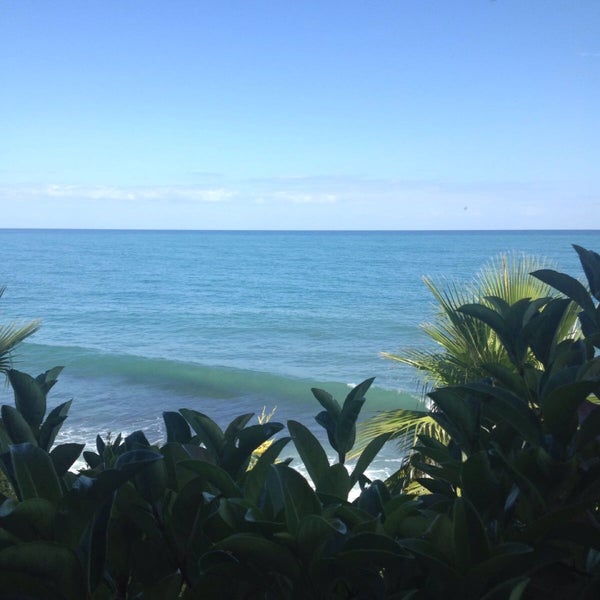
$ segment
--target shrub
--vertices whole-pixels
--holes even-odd
[[[390,491],[382,481],[370,481],[365,472],[389,436],[374,438],[351,467],[346,458],[355,444],[357,420],[372,379],[357,385],[341,404],[324,390],[312,390],[323,410],[316,416],[337,456],[333,464],[312,431],[297,421],[284,424],[268,421],[251,426],[251,413],[235,418],[224,430],[205,414],[187,409],[163,413],[167,441],[152,445],[140,431],[110,441],[97,437],[95,450],[82,453],[88,466],[76,474],[69,470],[83,449],[79,444],[53,444],[71,404],[65,403],[47,413],[46,397],[61,369],[53,369],[36,378],[17,371],[9,371],[16,406],[2,406],[0,465],[13,486],[17,498],[3,498],[0,507],[0,584],[4,597],[53,600],[174,599],[442,599],[597,598],[600,590],[600,409],[595,405],[600,391],[600,305],[600,256],[577,247],[592,293],[569,276],[545,269],[534,274],[565,294],[568,298],[525,299],[509,304],[497,298],[461,307],[462,312],[482,321],[494,331],[512,364],[485,363],[486,379],[430,392],[435,408],[430,417],[446,432],[448,442],[421,434],[413,463],[427,492],[418,496]],[[563,341],[558,333],[570,300],[579,304],[583,338]],[[291,440],[307,470],[307,479],[279,455]]]

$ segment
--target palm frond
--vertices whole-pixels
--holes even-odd
[[[397,409],[379,413],[365,421],[360,427],[356,444],[351,455],[356,456],[362,452],[370,440],[382,434],[387,433],[391,434],[390,441],[394,439],[401,454],[409,455],[419,435],[426,435],[443,440],[446,434],[428,412],[420,412],[402,409]]]
[[[521,254],[503,254],[488,262],[469,285],[443,279],[436,282],[426,276],[422,279],[435,301],[436,310],[433,322],[421,324],[421,329],[435,345],[435,350],[422,350],[410,349],[395,353],[383,352],[381,356],[411,366],[418,370],[426,387],[438,387],[463,383],[479,379],[488,375],[484,366],[488,363],[502,364],[509,368],[513,366],[504,347],[493,330],[480,320],[458,311],[460,307],[470,303],[488,304],[487,297],[496,296],[511,304],[526,298],[534,299],[556,296],[556,292],[547,285],[529,274],[535,270],[553,267],[545,259]],[[443,440],[445,434],[428,413],[418,413],[402,410],[381,413],[362,424],[359,431],[358,448],[364,448],[370,439],[382,433],[389,432],[398,443],[400,452],[405,456],[409,456],[419,433]],[[576,337],[578,333],[577,308],[573,303],[567,311],[560,330],[561,339]],[[409,484],[414,474],[411,470],[410,461],[405,461],[398,473],[389,479],[404,486]]]
[[[36,320],[24,325],[20,325],[16,323],[12,323],[0,326],[0,372],[5,373],[11,368],[11,360],[12,352],[16,346],[38,330],[41,322]],[[0,296],[1,298],[6,288],[0,286]]]
[[[12,353],[15,347],[39,329],[40,325],[39,321],[35,321],[22,326],[15,324],[11,324],[0,327],[0,372],[6,373],[11,367],[11,361]]]

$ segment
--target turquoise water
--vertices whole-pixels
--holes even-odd
[[[205,412],[223,425],[239,413],[276,407],[276,420],[300,419],[319,433],[312,416],[319,410],[309,387],[324,387],[342,399],[352,384],[375,375],[375,386],[365,406],[365,413],[395,406],[413,407],[419,403],[418,383],[412,371],[380,358],[379,353],[426,343],[417,325],[432,317],[433,306],[421,279],[423,275],[468,281],[491,258],[506,250],[548,257],[561,269],[579,276],[580,269],[572,242],[599,251],[600,232],[197,232],[0,230],[3,257],[0,269],[0,284],[7,288],[0,305],[0,321],[42,319],[42,329],[17,352],[16,367],[36,374],[60,363],[66,368],[50,398],[50,405],[71,397],[75,400],[64,435],[89,442],[100,432],[144,428],[152,440],[161,438],[161,411],[189,407]],[[397,458],[390,449],[376,466],[383,469]],[[0,390],[0,400],[10,402],[9,390]]]

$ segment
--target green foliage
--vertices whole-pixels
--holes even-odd
[[[384,357],[416,368],[423,379],[425,389],[462,384],[495,375],[490,369],[514,372],[515,368],[510,352],[520,350],[506,345],[506,336],[502,337],[479,313],[493,314],[499,302],[508,307],[515,305],[525,307],[530,300],[546,299],[558,296],[549,283],[532,277],[531,271],[547,268],[545,262],[535,257],[513,254],[502,255],[488,263],[470,283],[465,284],[444,280],[437,282],[424,277],[425,284],[435,300],[437,311],[433,322],[421,324],[423,331],[434,344],[433,349],[410,349],[397,353],[383,353]],[[363,424],[359,433],[358,449],[364,447],[369,440],[383,433],[389,433],[396,442],[400,453],[408,457],[415,445],[416,438],[423,433],[434,435],[439,439],[447,442],[444,431],[430,416],[428,411],[420,412],[397,409],[383,412],[372,417]],[[564,301],[555,330],[557,342],[578,336],[577,308],[574,303]],[[400,488],[417,490],[411,465],[407,463],[392,477]],[[535,348],[550,348],[548,341],[540,339]],[[462,310],[465,305],[472,305],[475,313]],[[530,351],[527,360],[535,359]]]
[[[203,413],[187,409],[163,413],[166,442],[152,445],[141,430],[114,439],[97,437],[95,450],[82,453],[88,467],[76,473],[69,471],[82,449],[73,444],[52,445],[70,406],[61,405],[46,415],[46,397],[60,371],[52,370],[35,379],[14,371],[8,378],[15,392],[15,406],[2,406],[2,466],[17,495],[0,501],[0,581],[3,597],[71,600],[320,599],[495,599],[596,598],[600,591],[600,410],[593,402],[600,393],[600,358],[596,356],[600,317],[597,303],[600,256],[578,249],[594,297],[561,274],[544,270],[536,275],[554,284],[581,308],[583,339],[564,339],[561,333],[567,304],[564,299],[471,302],[459,312],[490,327],[509,361],[485,362],[486,378],[434,390],[429,396],[437,409],[429,416],[445,434],[442,439],[423,428],[417,437],[411,464],[424,491],[418,496],[390,490],[383,482],[368,480],[367,469],[388,438],[387,433],[372,440],[351,464],[348,459],[355,445],[356,423],[372,378],[356,386],[341,404],[323,389],[312,392],[324,410],[317,415],[335,455],[333,461],[313,433],[298,421],[287,422],[289,436],[282,436],[284,424],[267,421],[251,424],[252,414],[238,416],[224,429]],[[292,440],[309,477],[279,456]]]
[[[39,321],[33,321],[24,325],[13,323],[4,325],[0,325],[0,373],[6,373],[11,367],[11,356],[16,346],[37,331],[40,325]],[[5,287],[0,287],[0,299],[5,291]]]

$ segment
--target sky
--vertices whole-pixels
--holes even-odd
[[[52,0],[0,0],[0,228],[252,229],[600,229],[600,0]]]

